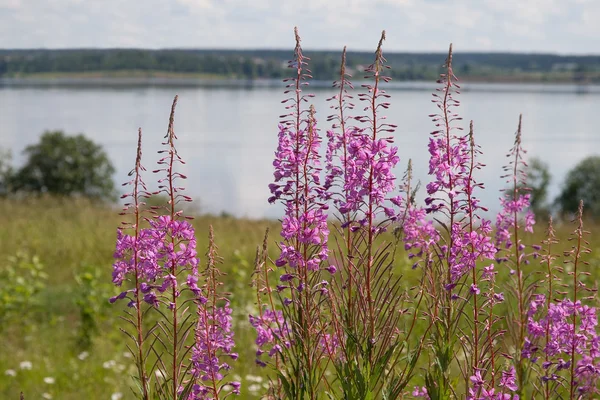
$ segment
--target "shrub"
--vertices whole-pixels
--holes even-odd
[[[37,305],[38,300],[37,296],[40,291],[44,289],[46,285],[47,275],[44,270],[44,266],[38,256],[32,256],[20,251],[6,259],[0,269],[0,307],[0,330],[11,322],[18,320],[24,325],[25,322]]]
[[[91,266],[84,266],[82,271],[74,276],[77,286],[73,294],[77,307],[79,311],[80,321],[76,337],[76,343],[80,351],[88,350],[92,347],[94,338],[99,334],[99,323],[106,317],[108,306],[106,300],[112,293],[112,287],[103,280],[103,270],[99,268]]]
[[[111,200],[115,198],[115,190],[112,178],[115,170],[107,155],[100,145],[95,143],[81,134],[74,136],[70,136],[61,131],[47,131],[41,137],[39,143],[27,147],[24,151],[27,159],[23,167],[14,173],[10,179],[12,192],[47,193],[66,196],[78,195],[96,199]]]
[[[600,156],[590,156],[583,160],[572,169],[567,175],[561,192],[556,201],[561,213],[567,215],[573,215],[577,212],[580,200],[584,201],[586,217],[600,218]]]

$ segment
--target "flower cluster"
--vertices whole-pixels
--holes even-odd
[[[196,240],[193,226],[187,221],[171,220],[170,216],[161,216],[156,219],[149,221],[150,228],[140,230],[137,237],[125,234],[119,229],[117,235],[116,250],[114,256],[117,260],[113,265],[113,282],[119,287],[130,275],[134,274],[134,266],[137,265],[137,280],[140,285],[140,291],[144,296],[144,301],[156,307],[159,307],[159,295],[163,293],[169,288],[176,288],[176,297],[180,294],[176,277],[179,271],[189,271],[188,286],[196,295],[200,294],[196,285],[198,272],[198,259],[196,251]],[[110,299],[111,303],[126,296],[136,288],[125,291]],[[128,306],[134,306],[134,302],[130,302]]]
[[[265,367],[267,363],[260,358],[265,352],[271,359],[283,350],[281,346],[290,347],[290,333],[281,311],[275,310],[275,311],[265,308],[259,316],[249,315],[250,324],[254,327],[257,332],[257,338],[255,342],[258,348],[256,354],[256,364]]]
[[[489,387],[482,376],[481,371],[477,371],[469,379],[471,383],[467,400],[519,400],[519,395],[512,393],[518,390],[518,387],[516,383],[516,372],[514,367],[512,367],[507,371],[502,371],[502,375],[499,384],[498,383],[499,388]]]
[[[190,372],[193,384],[189,400],[218,399],[220,391],[226,386],[232,387],[232,394],[239,394],[240,383],[236,381],[224,382],[225,373],[231,369],[230,365],[226,362],[222,362],[221,358],[228,357],[236,361],[239,354],[232,352],[234,345],[232,326],[232,312],[229,299],[217,291],[220,285],[219,278],[222,274],[216,265],[222,261],[218,255],[212,226],[209,226],[209,246],[206,254],[207,266],[204,271],[205,283],[198,289],[202,294],[195,299],[197,307],[197,320],[195,324],[195,342],[191,349],[190,366]]]
[[[393,206],[400,207],[402,199],[398,196],[389,196],[395,189],[396,178],[393,172],[399,161],[398,147],[389,145],[394,142],[392,138],[375,139],[368,131],[354,128],[341,133],[331,129],[327,133],[326,170],[324,199],[333,198],[333,202],[340,214],[362,215],[353,221],[344,221],[348,223],[356,222],[360,226],[366,225],[369,220],[373,221],[382,211],[386,218],[396,220],[399,213]],[[340,189],[339,193],[331,190],[337,185]],[[392,204],[387,204],[388,199]]]
[[[421,387],[415,386],[412,392],[412,396],[415,398],[421,398],[426,400],[430,400],[430,398],[428,394],[427,388],[423,386],[424,387]]]
[[[452,68],[452,48],[451,46],[445,66],[446,71],[437,82],[441,85],[433,95],[433,101],[441,112],[430,115],[436,127],[429,140],[429,173],[434,178],[426,187],[428,196],[425,200],[427,213],[441,213],[449,219],[449,245],[444,247],[449,276],[446,288],[451,290],[465,274],[473,270],[478,259],[493,259],[496,251],[489,236],[492,230],[490,221],[479,218],[478,211],[484,210],[474,192],[477,188],[482,189],[483,185],[476,182],[473,176],[474,172],[484,166],[475,159],[480,153],[479,147],[475,144],[472,121],[468,135],[458,135],[454,131],[462,131],[461,127],[454,125],[462,119],[454,110],[460,103],[454,97],[460,88]],[[478,288],[472,288],[472,293],[476,292]]]
[[[411,259],[415,257],[422,257],[424,253],[428,253],[433,245],[439,241],[440,236],[432,221],[427,219],[425,208],[410,206],[406,213],[406,217],[402,225],[404,235],[403,239],[405,244],[404,249],[409,252],[407,256]]]
[[[328,254],[327,241],[329,230],[327,224],[327,205],[317,202],[321,195],[320,186],[320,164],[319,149],[321,141],[316,126],[316,120],[311,118],[307,129],[296,131],[280,124],[279,142],[274,163],[275,170],[274,174],[275,182],[269,186],[273,195],[268,201],[273,202],[280,200],[284,202],[285,208],[285,214],[283,218],[281,236],[285,239],[281,244],[281,255],[275,263],[279,266],[288,265],[293,268],[306,268],[311,271],[318,270],[321,262],[327,259]],[[310,257],[302,250],[311,246],[317,250],[311,252]]]
[[[527,330],[529,335],[526,339],[523,351],[524,357],[529,358],[535,363],[539,357],[539,353],[543,353],[545,357],[541,367],[546,371],[545,380],[555,381],[559,379],[559,371],[571,369],[571,356],[573,351],[579,356],[577,363],[574,367],[575,381],[580,394],[593,394],[600,377],[600,337],[596,331],[598,323],[597,309],[583,304],[578,300],[575,304],[570,300],[551,302],[546,310],[546,296],[538,293],[531,302],[528,312],[528,321]]]
[[[445,193],[452,205],[457,206],[458,196],[458,192],[461,186],[465,184],[466,175],[469,158],[469,146],[467,138],[463,136],[458,136],[450,133],[450,131],[437,130],[433,132],[429,142],[428,150],[430,155],[429,164],[429,174],[434,176],[434,180],[428,183],[426,187],[429,197],[425,200],[428,207],[427,212],[433,212],[447,208],[448,204],[441,199],[434,197],[440,192]],[[438,128],[441,125],[439,121],[442,116],[436,115],[432,118]]]
[[[511,238],[511,234],[510,230],[516,226],[518,226],[518,222],[517,218],[525,212],[525,222],[524,231],[532,233],[533,231],[533,226],[535,223],[535,217],[532,211],[529,209],[530,205],[530,194],[517,195],[519,196],[515,199],[503,198],[500,199],[501,211],[498,213],[496,221],[496,247],[510,249],[513,245]]]
[[[216,382],[221,381],[224,377],[223,372],[231,369],[228,363],[219,361],[219,357],[228,356],[234,360],[238,359],[238,354],[231,351],[234,345],[233,336],[231,310],[228,300],[222,307],[200,308],[197,313],[198,319],[195,331],[195,343],[192,349],[190,372],[195,379],[199,378],[202,383],[193,384],[190,400],[200,400],[216,398],[220,389],[213,386]],[[240,382],[233,381],[225,384],[232,387],[232,393],[239,394]]]
[[[478,230],[467,231],[461,224],[457,223],[452,225],[451,238],[452,245],[449,250],[449,255],[448,260],[451,277],[447,289],[453,288],[461,277],[476,267],[476,263],[478,259],[493,259],[496,253],[496,249],[490,239],[490,234],[492,230],[491,223],[487,220],[482,220]]]
[[[358,211],[359,209],[368,210],[370,205],[373,209],[373,215],[369,215],[369,211],[365,211],[365,217],[358,221],[361,225],[366,224],[370,217],[373,221],[377,215],[378,210],[384,210],[387,217],[394,217],[395,213],[392,209],[383,207],[387,195],[395,189],[395,177],[392,171],[399,161],[397,154],[397,147],[388,145],[392,139],[375,139],[364,131],[353,135],[348,148],[349,158],[347,162],[347,173],[344,189],[347,194],[346,202],[340,205],[340,212],[344,213]]]

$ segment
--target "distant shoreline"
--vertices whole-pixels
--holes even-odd
[[[17,82],[36,81],[90,80],[88,81],[110,79],[115,81],[130,82],[141,80],[156,80],[187,81],[196,80],[204,82],[214,81],[223,82],[262,82],[275,81],[282,82],[277,78],[250,78],[217,74],[195,73],[189,73],[162,71],[119,70],[117,71],[93,71],[71,72],[31,73],[25,73],[10,75],[0,75],[0,80]],[[573,79],[573,75],[569,73],[554,73],[550,74],[537,72],[528,72],[530,73],[510,74],[476,75],[459,76],[460,82],[477,83],[546,83],[551,84],[555,83],[566,84],[600,84],[600,81],[581,80],[577,81]],[[411,82],[422,81],[421,79],[393,79],[397,82]]]
[[[289,60],[294,55],[291,50],[164,49],[160,50],[138,49],[64,49],[60,50],[28,49],[0,49],[0,78],[12,85],[47,85],[49,81],[54,85],[68,85],[73,83],[91,85],[103,85],[108,81],[112,86],[175,85],[223,86],[242,85],[249,87],[262,86],[277,86],[282,79],[291,75]],[[549,84],[574,84],[579,85],[600,84],[600,55],[519,54],[515,53],[456,53],[453,59],[453,70],[462,82],[470,83]],[[388,52],[386,66],[392,67],[385,73],[397,83],[410,82],[435,82],[443,71],[442,67],[447,53],[402,53]],[[335,51],[310,51],[310,62],[307,67],[314,82],[331,82],[340,78],[340,53]],[[347,52],[346,57],[345,71],[355,83],[361,82],[365,70],[373,61],[373,54],[369,52]]]
[[[211,76],[203,74],[159,73],[144,74],[138,73],[128,74],[121,71],[117,73],[67,73],[33,74],[16,77],[0,77],[0,88],[18,88],[22,87],[47,88],[53,87],[78,88],[107,88],[114,89],[134,87],[203,87],[226,88],[282,88],[284,85],[280,79],[239,79],[222,76]],[[585,83],[562,80],[549,81],[533,80],[515,80],[508,77],[497,77],[493,80],[474,77],[460,80],[463,91],[520,92],[531,92],[600,94],[600,83]],[[438,85],[433,81],[413,80],[394,80],[386,86],[391,90],[422,90],[431,91]],[[318,89],[326,89],[331,87],[331,81],[315,80],[311,82],[311,87]]]

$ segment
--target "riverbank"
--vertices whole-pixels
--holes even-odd
[[[117,73],[94,72],[69,74],[65,73],[51,73],[22,75],[11,77],[0,77],[0,87],[25,87],[108,88],[155,87],[203,87],[234,88],[283,88],[285,84],[279,79],[241,79],[215,75],[156,72],[146,73],[139,71],[121,71]],[[461,80],[462,91],[494,92],[571,93],[583,93],[600,94],[600,78],[597,82],[585,81],[575,82],[566,78],[562,79],[547,80],[540,76],[496,76],[490,79],[476,76]],[[405,90],[428,91],[436,90],[437,85],[434,81],[404,80],[394,80],[387,84],[388,90]],[[311,81],[311,89],[329,89],[332,85],[330,81]]]
[[[280,82],[282,79],[257,78],[253,79],[235,74],[201,73],[195,72],[188,73],[157,70],[121,70],[107,71],[99,70],[97,71],[47,72],[39,73],[15,73],[0,75],[0,79],[6,81],[37,81],[41,82],[48,81],[95,81],[110,80],[119,81],[125,84],[129,82],[141,82],[145,80],[168,81],[175,83],[179,81],[226,82]],[[470,83],[540,83],[553,84],[600,84],[600,71],[591,71],[584,73],[575,74],[571,71],[553,71],[543,72],[537,71],[504,73],[497,71],[479,71],[478,73],[466,74],[461,74],[460,81]],[[423,79],[395,79],[394,82],[417,82]]]

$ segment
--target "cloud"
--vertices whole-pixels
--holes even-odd
[[[488,37],[484,36],[479,36],[475,38],[475,42],[479,44],[479,46],[480,44],[482,49],[492,49],[492,44],[493,44],[492,40]]]
[[[18,9],[22,7],[22,1],[20,0],[0,0],[0,10],[4,9],[7,10],[14,10]]]
[[[339,49],[345,45],[354,50],[373,50],[382,29],[388,31],[387,49],[399,51],[443,51],[451,40],[461,50],[527,51],[573,53],[600,53],[599,29],[597,22],[600,18],[600,2],[587,0],[374,0],[306,0],[301,2],[293,0],[148,0],[26,0],[0,0],[0,48],[69,47],[133,47],[162,48],[166,47],[289,48],[293,46],[293,26],[299,26],[306,49]]]

